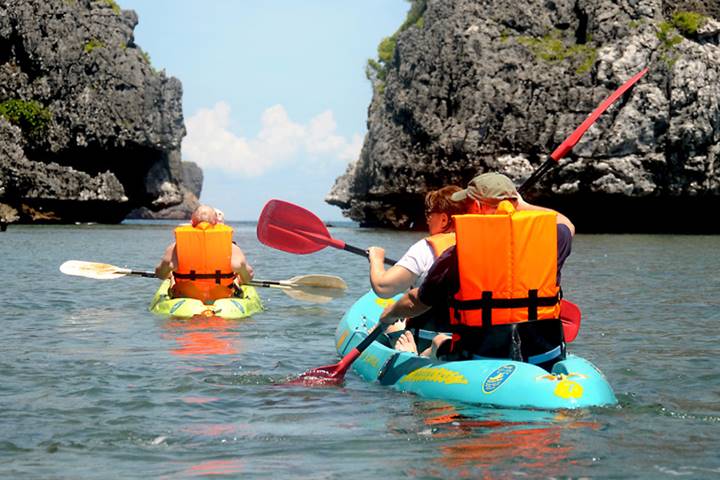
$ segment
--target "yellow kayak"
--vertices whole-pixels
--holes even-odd
[[[255,288],[247,285],[242,286],[243,297],[238,296],[216,300],[210,304],[205,304],[201,300],[190,298],[171,298],[168,293],[170,281],[166,280],[161,283],[150,304],[149,309],[152,313],[168,317],[181,318],[191,318],[197,316],[211,316],[229,319],[238,319],[248,317],[263,310],[262,302]]]

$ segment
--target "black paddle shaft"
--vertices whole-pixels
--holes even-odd
[[[149,278],[157,278],[156,274],[154,272],[144,271],[140,271],[132,270],[127,274],[131,275],[144,277]]]
[[[517,189],[520,194],[523,194],[531,187],[553,167],[558,163],[552,158],[550,158],[540,166],[521,186]]]
[[[364,250],[346,243],[343,247],[343,249],[352,253],[363,256],[369,259],[369,254],[368,250]],[[384,260],[384,264],[393,265],[398,262],[397,261],[386,257]]]

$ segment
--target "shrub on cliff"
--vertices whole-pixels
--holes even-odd
[[[378,60],[369,59],[366,68],[366,75],[369,80],[381,82],[378,86],[381,92],[387,73],[387,69],[394,56],[397,40],[397,36],[402,32],[414,26],[418,28],[423,28],[424,24],[424,14],[427,7],[427,0],[407,0],[412,4],[405,20],[398,30],[392,35],[383,39],[378,46]]]
[[[48,124],[52,120],[52,116],[51,112],[38,102],[34,100],[27,101],[22,99],[9,99],[0,103],[0,116],[4,117],[11,123],[19,127],[28,137],[35,138],[42,135],[47,129]]]

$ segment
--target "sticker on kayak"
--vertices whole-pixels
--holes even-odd
[[[395,303],[395,300],[392,298],[386,299],[382,298],[379,298],[375,299],[376,304],[383,308],[383,309],[387,307],[387,306]]]
[[[241,302],[240,302],[236,300],[231,300],[231,301],[240,311],[243,315],[245,313],[245,309]]]
[[[447,384],[468,384],[468,379],[459,372],[439,367],[430,368],[422,367],[404,376],[400,381],[400,383],[406,383],[427,382]]]
[[[504,365],[498,368],[487,377],[483,383],[482,390],[484,393],[488,394],[492,393],[500,387],[512,374],[516,370],[516,366],[510,364],[508,365]]]
[[[173,305],[170,310],[169,313],[172,314],[178,310],[185,302],[184,298],[183,300],[180,300]]]
[[[339,350],[342,344],[343,344],[349,333],[349,332],[346,328],[341,335],[339,339],[336,344],[336,350]]]

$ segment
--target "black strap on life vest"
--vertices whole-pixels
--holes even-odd
[[[235,279],[235,273],[223,273],[222,274],[220,270],[216,270],[215,273],[198,273],[194,270],[190,270],[189,274],[173,272],[173,276],[177,279],[186,279],[192,281],[203,279],[214,279],[216,284],[222,284],[221,279]]]
[[[482,299],[462,300],[452,299],[452,306],[456,312],[456,316],[459,316],[459,310],[482,310],[482,326],[486,328],[492,326],[492,309],[528,308],[528,321],[538,320],[538,307],[555,306],[559,301],[559,295],[548,297],[539,297],[537,289],[528,290],[528,297],[523,298],[497,299],[492,298],[492,291],[482,291]]]

